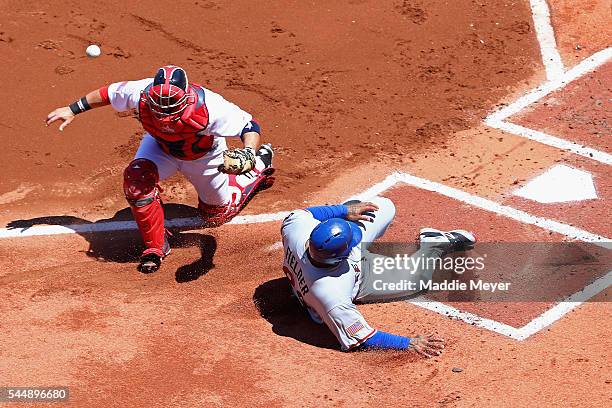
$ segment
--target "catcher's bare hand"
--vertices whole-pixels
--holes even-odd
[[[410,343],[408,349],[413,350],[424,357],[429,358],[439,356],[444,348],[444,340],[440,338],[433,335],[421,336],[420,335],[410,339]]]
[[[65,107],[61,107],[56,109],[48,114],[46,121],[46,126],[48,126],[52,123],[58,120],[63,120],[59,127],[59,130],[62,131],[68,125],[72,122],[75,116],[71,109],[67,106]]]
[[[224,163],[219,166],[219,171],[229,174],[242,174],[251,171],[255,166],[255,153],[253,149],[249,147],[246,148],[238,149],[232,149],[224,151],[223,156]]]
[[[372,213],[380,208],[376,204],[369,202],[361,202],[347,205],[348,209],[348,213],[346,219],[350,221],[368,221],[373,222],[374,214]]]

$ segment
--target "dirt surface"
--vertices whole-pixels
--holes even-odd
[[[608,0],[548,0],[553,24],[555,28],[556,39],[564,64],[569,67],[573,66],[596,52],[612,45],[612,28],[609,23],[612,17],[612,1]]]
[[[26,102],[6,104],[0,127],[3,176],[0,180],[0,226],[88,223],[131,219],[121,192],[122,172],[139,144],[141,129],[135,118],[102,108],[82,115],[62,133],[42,123],[48,112],[110,82],[151,76],[159,65],[170,63],[185,66],[192,80],[213,89],[254,114],[262,124],[265,139],[276,147],[277,184],[251,201],[245,213],[264,213],[335,201],[363,190],[399,169],[503,203],[516,187],[556,162],[575,161],[569,154],[481,125],[486,114],[543,81],[544,75],[528,2],[455,0],[446,2],[350,0],[333,2],[196,0],[168,4],[110,1],[101,3],[4,1],[0,30],[3,76],[5,93]],[[278,222],[175,232],[172,254],[157,274],[143,276],[134,270],[141,246],[136,232],[75,234],[0,240],[0,386],[69,385],[73,407],[261,406],[605,406],[610,403],[609,330],[610,302],[587,303],[522,343],[403,302],[360,307],[372,326],[398,334],[437,333],[448,340],[442,357],[425,361],[410,353],[341,353],[329,331],[312,323],[291,298],[280,265]],[[485,240],[510,240],[514,236],[543,241],[563,239],[542,230],[518,225],[437,199],[411,207],[412,193],[395,197],[401,211],[390,234],[412,234],[425,221],[445,228],[461,214],[461,226],[480,229]],[[572,14],[571,1],[552,0],[551,10],[566,66],[606,46],[605,30],[585,29],[588,21],[606,21],[605,4],[584,1]],[[194,216],[195,192],[180,176],[164,183],[168,217]],[[588,210],[529,209],[554,218],[570,213],[570,221],[609,235],[609,208],[596,204],[598,223]],[[504,310],[478,305],[480,312],[519,325],[549,306],[533,303]],[[100,43],[103,56],[92,60],[83,54],[88,43]],[[577,37],[584,46],[569,58],[568,46]],[[580,11],[583,3],[595,16]]]
[[[545,132],[565,139],[581,145],[586,145],[601,151],[608,153],[612,152],[612,142],[610,136],[612,132],[612,121],[611,117],[612,109],[612,60],[594,71],[575,81],[562,89],[535,103],[521,113],[510,118],[511,122],[535,129],[540,129]]]
[[[125,207],[121,192],[121,174],[140,141],[140,126],[131,116],[114,114],[110,108],[85,114],[62,133],[40,125],[51,109],[68,103],[92,89],[112,82],[151,76],[160,64],[172,62],[186,67],[191,79],[217,91],[255,115],[263,125],[265,141],[271,141],[277,149],[278,185],[259,202],[273,210],[294,206],[345,169],[380,158],[391,164],[410,153],[417,154],[426,146],[445,143],[451,133],[478,123],[490,108],[517,84],[530,77],[539,63],[528,7],[522,3],[494,2],[485,6],[481,2],[464,0],[440,4],[400,1],[355,1],[308,3],[270,1],[256,6],[248,1],[220,2],[178,2],[179,14],[162,18],[157,6],[105,2],[90,8],[80,3],[63,6],[30,2],[7,2],[0,46],[7,64],[2,68],[4,77],[21,78],[6,85],[8,94],[33,95],[27,107],[12,105],[1,123],[1,143],[5,146],[4,173],[0,185],[4,203],[0,220],[51,214],[72,214],[92,219]],[[195,197],[189,184],[176,180],[166,192],[166,199],[193,204]],[[102,58],[88,60],[83,51],[88,42],[100,42],[103,52]]]

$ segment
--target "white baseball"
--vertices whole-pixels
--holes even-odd
[[[100,56],[101,52],[100,46],[93,44],[91,45],[90,45],[86,48],[86,52],[87,56],[92,57],[96,57]]]

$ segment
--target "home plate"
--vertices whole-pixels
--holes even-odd
[[[555,165],[544,173],[536,177],[520,188],[513,192],[514,195],[542,203],[557,203],[575,201],[580,201],[598,198],[597,194],[591,173],[565,165]]]

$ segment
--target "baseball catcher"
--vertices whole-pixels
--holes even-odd
[[[418,285],[390,286],[382,287],[374,283],[380,276],[368,258],[375,256],[384,258],[382,264],[393,264],[394,258],[371,254],[367,251],[369,244],[382,236],[395,216],[395,206],[388,198],[376,197],[370,202],[351,201],[342,205],[311,207],[304,210],[294,210],[283,222],[281,231],[285,254],[283,269],[291,284],[294,293],[314,321],[320,324],[325,323],[340,343],[342,350],[373,349],[413,350],[426,357],[438,356],[444,347],[443,339],[433,336],[417,336],[410,338],[387,333],[370,327],[354,304],[387,301],[403,298],[419,291],[410,288]],[[472,248],[476,242],[472,233],[462,230],[446,232],[424,227],[419,233],[420,249],[410,257],[414,260],[425,259],[439,260],[447,254]],[[426,262],[416,262],[411,264],[420,266],[411,271],[391,267],[386,272],[388,282],[408,282],[431,281],[434,270]]]
[[[159,182],[169,177],[178,171],[185,175],[195,188],[199,198],[199,209],[206,225],[216,226],[228,221],[238,213],[258,189],[271,186],[274,180],[272,163],[273,151],[270,144],[260,145],[260,127],[250,114],[203,86],[189,82],[186,71],[178,66],[169,65],[160,68],[154,77],[135,81],[116,82],[93,91],[68,106],[57,108],[47,116],[46,125],[61,120],[60,131],[73,121],[75,116],[94,108],[110,105],[117,111],[136,110],[145,133],[133,160],[124,171],[123,189],[146,248],[141,256],[138,269],[146,273],[156,271],[170,251],[167,232],[164,226],[164,213],[160,196]],[[228,150],[225,138],[241,138],[243,148]]]

